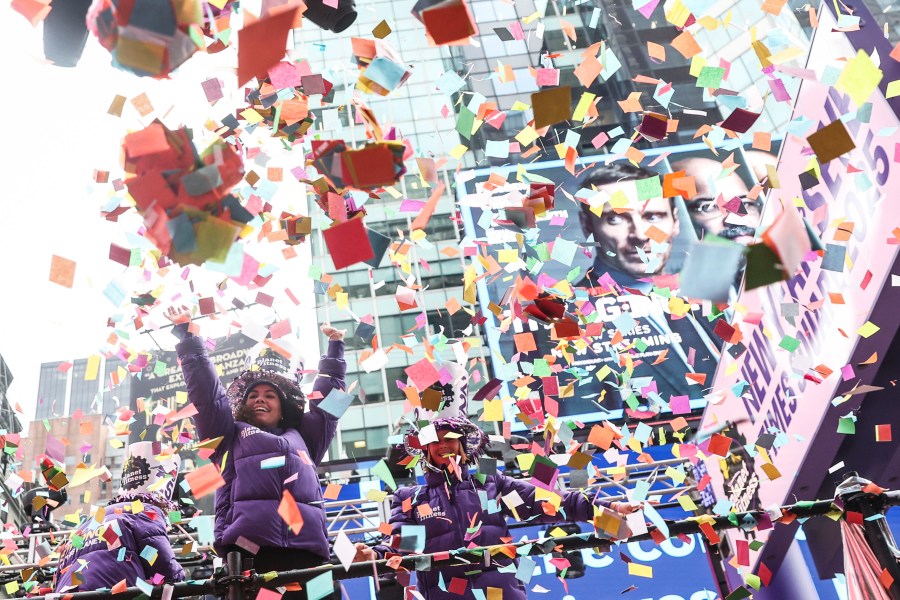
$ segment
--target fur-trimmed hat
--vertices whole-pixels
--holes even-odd
[[[253,348],[245,357],[245,371],[235,378],[226,391],[233,413],[237,414],[238,410],[254,387],[261,384],[268,384],[276,390],[282,401],[296,405],[302,413],[305,408],[306,398],[300,388],[303,370],[303,361],[299,353],[293,353],[290,359],[264,344],[260,344]]]
[[[489,443],[488,435],[470,420],[462,416],[444,418],[438,418],[432,421],[429,425],[434,427],[435,432],[444,431],[449,431],[459,434],[463,450],[469,462],[474,462],[483,455]],[[411,429],[407,433],[404,440],[405,449],[409,455],[418,457],[423,464],[431,466],[428,459],[426,448],[427,444],[420,443],[420,430]]]

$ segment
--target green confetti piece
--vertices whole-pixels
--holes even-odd
[[[721,67],[709,67],[707,66],[702,68],[697,79],[696,87],[719,89],[725,74],[725,69]]]
[[[852,435],[856,433],[855,420],[851,417],[841,417],[838,424],[837,431],[839,433],[847,435]]]
[[[799,340],[791,336],[785,335],[778,346],[790,352],[794,352],[798,348],[800,344]]]
[[[638,200],[643,201],[663,196],[662,195],[662,187],[659,176],[655,176],[636,180],[635,182],[638,198]]]
[[[753,594],[745,587],[741,586],[735,590],[725,597],[725,600],[742,600],[746,598],[750,598]]]

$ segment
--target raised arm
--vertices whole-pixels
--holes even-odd
[[[321,330],[329,339],[327,353],[319,360],[319,371],[313,390],[315,396],[321,396],[310,401],[310,410],[304,414],[301,423],[300,433],[306,443],[310,456],[314,463],[319,464],[327,451],[336,433],[338,418],[319,408],[319,404],[333,389],[346,390],[345,382],[346,364],[344,360],[344,331],[335,329],[327,325],[322,325]]]
[[[643,504],[639,502],[611,502],[598,495],[596,489],[589,491],[571,490],[561,493],[556,489],[556,493],[561,495],[560,507],[553,516],[543,512],[542,500],[535,500],[535,486],[530,483],[497,474],[497,489],[501,496],[500,504],[506,514],[516,516],[522,521],[533,519],[540,523],[551,523],[565,521],[592,522],[595,515],[604,511],[611,511],[623,516],[642,509]],[[515,508],[515,513],[501,498],[514,491],[521,499],[523,503]],[[618,535],[620,538],[629,537],[627,525],[623,523]]]
[[[202,439],[224,437],[222,448],[229,448],[235,427],[232,412],[225,391],[214,366],[209,357],[203,339],[190,333],[187,328],[187,323],[184,319],[185,308],[180,309],[169,309],[166,316],[176,324],[174,334],[181,338],[176,348],[187,390],[189,401],[196,407],[198,412],[193,418]]]

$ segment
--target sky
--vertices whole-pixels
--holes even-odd
[[[113,224],[99,215],[112,194],[111,186],[92,182],[95,169],[121,175],[120,155],[123,136],[159,117],[171,128],[187,125],[202,136],[206,119],[227,115],[233,93],[211,108],[199,83],[213,74],[226,82],[226,90],[233,88],[233,56],[197,54],[180,68],[173,80],[159,81],[122,72],[111,66],[109,53],[90,36],[77,68],[55,67],[43,59],[42,26],[34,27],[6,4],[0,6],[0,71],[4,92],[0,97],[3,120],[4,187],[0,204],[0,253],[4,258],[0,274],[4,283],[0,295],[0,352],[15,377],[7,395],[11,404],[23,408],[19,417],[25,426],[35,413],[40,363],[81,358],[107,350],[107,319],[118,313],[128,313],[129,307],[116,307],[103,293],[112,280],[130,291],[141,285],[140,274],[108,259],[111,242],[129,248],[141,219],[132,213]],[[302,299],[300,307],[275,305],[279,318],[291,318],[299,338],[315,326],[312,307],[311,281],[304,276],[310,260],[302,247],[299,258],[280,270],[276,277],[292,280],[291,290]],[[129,99],[143,92],[147,93],[156,111],[142,119],[128,103],[120,119],[106,113],[117,93]],[[48,280],[54,254],[76,262],[74,285],[68,289]],[[191,278],[200,292],[212,292],[222,275],[193,268]],[[139,350],[154,347],[147,335],[136,335],[128,343]],[[186,282],[179,280],[168,282],[164,298],[177,295]],[[276,262],[282,247],[261,249],[255,257],[264,261],[268,252]],[[166,332],[152,336],[165,348],[176,340]],[[262,321],[272,316],[256,312],[252,318]],[[149,319],[151,324],[168,324],[162,317]],[[271,166],[290,159],[273,156]],[[303,198],[286,184],[285,193]]]

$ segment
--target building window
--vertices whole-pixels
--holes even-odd
[[[429,225],[426,229],[427,237],[428,241],[433,242],[447,240],[454,240],[458,239],[457,228],[456,223],[448,217],[450,215],[440,215],[439,218],[434,218],[430,220]]]
[[[342,430],[341,435],[341,444],[343,448],[343,453],[346,457],[350,458],[383,454],[387,448],[388,426],[379,426],[362,429],[348,430]],[[332,450],[335,449],[333,445]]]
[[[452,315],[446,310],[433,310],[427,312],[426,316],[429,329],[432,334],[436,334],[442,332],[444,336],[448,338],[461,337],[466,334],[462,333],[471,325],[471,318],[469,314],[463,311],[458,311]]]
[[[386,373],[388,396],[391,401],[402,401],[406,398],[404,394],[399,388],[397,384],[398,381],[405,384],[408,378],[405,372],[405,367],[392,367],[386,369]]]
[[[361,372],[358,377],[360,394],[353,400],[353,404],[359,404],[363,402],[361,397],[364,397],[365,404],[383,403],[385,400],[384,386],[383,386],[381,370],[370,373]]]

